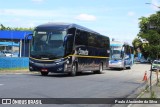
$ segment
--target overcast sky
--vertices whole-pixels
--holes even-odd
[[[41,24],[51,22],[60,22],[75,23],[86,27],[96,31],[111,38],[115,38],[117,40],[126,41],[131,42],[136,36],[139,31],[138,24],[138,18],[142,17],[143,16],[148,16],[154,13],[159,9],[155,7],[156,6],[144,4],[147,3],[152,3],[158,6],[160,5],[160,0],[0,0],[0,24],[2,24],[6,26],[15,27],[34,27]]]

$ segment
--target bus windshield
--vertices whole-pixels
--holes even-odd
[[[31,47],[31,57],[38,58],[43,58],[54,59],[59,58],[64,56],[64,48],[63,41],[64,43],[64,38],[66,35],[66,31],[34,31],[33,39]]]
[[[115,59],[118,60],[122,59],[122,47],[120,46],[115,46],[111,47],[111,59]]]

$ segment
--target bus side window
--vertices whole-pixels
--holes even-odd
[[[96,44],[96,35],[92,33],[91,32],[88,36],[88,45],[92,47],[97,47]]]
[[[77,30],[75,40],[75,45],[87,45],[87,32],[83,31]]]
[[[101,48],[103,48],[102,43],[102,37],[96,36],[96,47]]]

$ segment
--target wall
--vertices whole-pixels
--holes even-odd
[[[28,68],[29,66],[29,58],[25,57],[21,58],[15,57],[10,58],[12,57],[1,57],[0,60],[0,69],[4,69],[8,68],[6,69],[11,68]]]

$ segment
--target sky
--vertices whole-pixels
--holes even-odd
[[[127,42],[131,43],[134,38],[136,38],[137,35],[139,31],[139,21],[138,19],[143,16],[147,17],[152,14],[157,13],[155,12],[159,10],[155,5],[160,6],[160,0],[0,0],[0,24],[3,24],[4,26],[15,27],[35,27],[41,24],[47,23],[50,22],[58,22],[75,23],[93,30],[116,40]],[[145,3],[153,3],[150,5]]]

